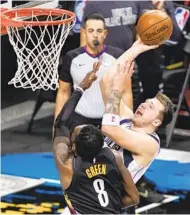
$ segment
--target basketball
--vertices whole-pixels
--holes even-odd
[[[172,33],[173,29],[173,24],[171,19],[165,12],[158,10],[149,10],[141,15],[137,24],[136,30],[141,39],[144,44],[149,45],[159,45],[165,43],[170,37]]]

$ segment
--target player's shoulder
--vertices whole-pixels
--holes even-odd
[[[101,155],[103,155],[108,159],[112,161],[116,160],[115,159],[115,154],[114,156],[113,150],[106,145],[105,144],[101,151]]]
[[[154,157],[156,153],[157,154],[158,154],[160,150],[160,141],[159,136],[155,133],[145,133],[147,134],[143,134],[141,139],[144,144],[144,145],[146,148],[146,150],[145,151],[150,155]]]
[[[132,118],[128,117],[121,117],[120,122],[120,126],[124,127],[125,128],[131,128],[132,124]]]
[[[157,133],[153,132],[155,133],[147,134],[154,139],[159,146],[160,144],[160,139]]]
[[[116,58],[120,57],[124,52],[123,50],[117,47],[112,46],[108,45],[107,46],[105,52]]]
[[[121,166],[123,163],[123,158],[122,158],[120,153],[114,149],[111,149],[110,147],[110,154],[111,152],[113,157],[113,161],[117,166]]]

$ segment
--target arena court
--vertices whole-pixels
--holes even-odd
[[[13,213],[22,214],[44,214],[61,213],[63,210],[62,195],[62,191],[51,151],[52,151],[51,132],[53,120],[54,106],[54,102],[45,102],[36,116],[34,122],[31,133],[27,133],[27,127],[33,111],[38,92],[34,92],[29,89],[16,89],[11,85],[7,85],[8,80],[13,76],[16,63],[14,51],[6,35],[1,38],[2,68],[2,83],[1,116],[1,171],[1,214]],[[136,211],[137,214],[150,213],[164,214],[168,213],[189,214],[190,210],[188,203],[190,199],[189,191],[190,191],[189,173],[190,163],[190,122],[188,113],[181,112],[179,116],[169,148],[166,148],[166,137],[164,131],[160,131],[162,147],[161,152],[146,174],[147,179],[156,184],[155,189],[165,195],[164,202],[148,204],[143,198]],[[190,109],[190,91],[186,90],[186,96]],[[58,7],[58,1],[55,1],[51,7]],[[162,179],[164,174],[168,178],[167,183]],[[11,0],[6,2],[10,4]],[[12,65],[8,62],[12,61]]]

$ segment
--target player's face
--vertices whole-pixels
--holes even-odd
[[[134,125],[136,125],[140,127],[144,127],[147,126],[152,125],[155,127],[159,127],[157,126],[161,125],[161,120],[159,119],[160,113],[164,111],[164,107],[162,103],[157,99],[155,98],[151,98],[153,99],[148,99],[143,103],[140,104],[134,115],[133,121]]]
[[[93,41],[96,40],[98,41],[101,46],[103,44],[105,39],[107,35],[107,29],[106,31],[104,25],[103,21],[99,20],[87,20],[85,27],[84,32],[86,36],[86,39],[87,45],[91,47],[92,48],[94,48],[94,44]]]

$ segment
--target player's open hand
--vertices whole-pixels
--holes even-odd
[[[159,47],[159,45],[145,45],[140,38],[140,36],[134,43],[132,46],[132,50],[134,51],[137,56],[142,53],[150,50],[155,49]]]
[[[102,62],[100,61],[96,62],[94,62],[93,66],[93,70],[91,72],[87,73],[87,74],[82,81],[79,86],[83,89],[85,90],[89,88],[90,88],[90,87],[95,80],[97,80],[97,76],[96,74],[100,67]]]

